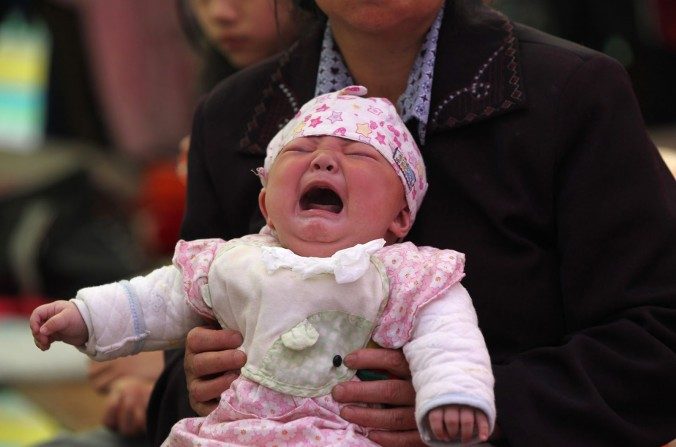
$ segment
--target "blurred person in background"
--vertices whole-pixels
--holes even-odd
[[[179,14],[183,28],[189,40],[201,57],[201,68],[199,80],[199,93],[207,93],[219,82],[238,70],[263,60],[281,51],[297,39],[299,31],[305,28],[311,20],[308,15],[293,7],[292,0],[250,0],[246,1],[220,0],[178,0]],[[191,142],[188,134],[179,143],[180,154],[177,169],[179,176],[185,181],[187,166],[187,153]]]
[[[261,61],[283,50],[297,39],[300,27],[307,19],[305,15],[300,15],[289,0],[276,2],[269,0],[249,0],[245,2],[229,0],[178,0],[179,15],[183,28],[189,40],[201,55],[202,67],[200,89],[204,94],[226,77],[238,70]]]

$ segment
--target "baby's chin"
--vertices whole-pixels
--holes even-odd
[[[359,243],[348,237],[335,237],[335,235],[330,236],[326,234],[311,235],[313,236],[304,235],[301,237],[279,237],[280,241],[283,246],[300,256],[309,257],[330,257],[339,250],[351,247]]]

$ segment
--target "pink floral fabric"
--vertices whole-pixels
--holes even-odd
[[[418,247],[409,242],[384,247],[374,254],[384,264],[390,283],[389,299],[380,321],[376,328],[372,337],[380,346],[388,348],[400,348],[410,340],[414,322],[419,310],[426,304],[439,297],[450,287],[464,278],[464,254],[451,250],[442,250],[431,247]]]
[[[181,271],[184,289],[188,303],[197,313],[206,318],[212,320],[216,320],[211,309],[202,298],[201,287],[207,284],[209,270],[217,251],[225,242],[219,239],[204,239],[189,242],[181,240],[177,243],[172,263]]]
[[[219,406],[207,418],[193,418],[181,420],[173,427],[170,435],[163,445],[167,447],[218,446],[310,446],[374,447],[378,446],[367,438],[367,430],[343,419],[339,414],[342,405],[333,400],[330,395],[314,398],[295,397],[277,392],[241,377],[234,381],[230,388],[222,396]]]

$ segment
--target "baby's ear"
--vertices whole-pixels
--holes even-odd
[[[400,211],[394,219],[390,225],[388,229],[391,234],[398,240],[402,239],[410,231],[412,224],[411,213],[409,207],[405,205]]]
[[[265,187],[267,182],[268,173],[266,169],[263,167],[259,167],[252,171],[260,180],[263,187]]]
[[[259,193],[258,201],[259,203],[259,208],[265,220],[267,225],[272,229],[274,229],[274,227],[273,223],[269,219],[265,200],[266,196],[266,189],[262,188]]]

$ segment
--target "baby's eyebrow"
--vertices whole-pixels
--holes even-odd
[[[305,146],[314,147],[317,145],[312,141],[308,141],[313,137],[300,137],[292,140],[288,142],[283,146],[282,151],[283,151],[290,147],[294,147]]]
[[[292,142],[298,140],[305,140],[305,143],[309,145],[313,148],[317,148],[321,143],[322,139],[327,137],[331,137],[333,135],[312,135],[308,136],[304,136],[297,139],[292,140]],[[332,144],[337,146],[343,149],[348,146],[358,142],[351,140],[337,137],[333,140]]]

